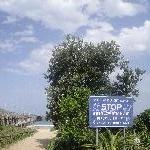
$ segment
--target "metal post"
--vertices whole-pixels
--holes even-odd
[[[98,128],[96,128],[96,147],[98,147]]]
[[[123,131],[124,143],[124,150],[126,149],[125,146],[125,133],[126,135],[125,131],[125,127],[124,126]]]

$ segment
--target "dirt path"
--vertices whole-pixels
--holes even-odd
[[[47,146],[48,143],[50,139],[56,136],[56,132],[55,131],[51,132],[50,129],[38,129],[37,132],[38,133],[36,133],[31,137],[29,137],[21,141],[19,141],[19,142],[9,146],[9,148],[5,148],[5,150],[44,150]]]

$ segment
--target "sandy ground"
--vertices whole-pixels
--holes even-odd
[[[7,148],[4,149],[6,150],[44,150],[47,146],[50,139],[56,136],[56,131],[50,131],[50,129],[37,129],[37,133],[36,133],[31,137],[29,137],[12,145],[11,145]]]

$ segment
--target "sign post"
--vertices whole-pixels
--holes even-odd
[[[96,128],[96,147],[98,147],[98,128]]]
[[[125,136],[125,127],[128,127],[132,125],[133,119],[133,103],[134,99],[132,97],[116,96],[90,96],[89,101],[89,126],[92,128],[96,128],[96,146],[98,146],[98,128],[101,127],[123,127],[124,129],[124,138]]]
[[[124,150],[125,150],[125,128],[123,128],[123,132],[124,142]]]

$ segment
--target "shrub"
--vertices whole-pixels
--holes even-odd
[[[86,143],[93,143],[95,139],[95,134],[94,130],[89,128],[88,123],[88,98],[90,94],[90,90],[86,88],[75,88],[67,92],[69,93],[66,97],[62,97],[58,106],[59,110],[60,110],[61,118],[59,124],[59,131],[57,139],[56,138],[54,149],[61,150],[62,149],[68,150],[79,149],[81,146],[82,145]]]
[[[137,132],[141,132],[145,131],[150,132],[150,109],[146,109],[145,111],[140,114],[135,118],[133,127]]]
[[[30,129],[17,127],[11,126],[1,126],[0,129],[0,148],[4,147],[9,144],[13,143],[24,138],[32,135],[35,131],[36,130]]]
[[[134,132],[132,131],[133,132],[129,131],[128,133],[128,130],[125,138],[125,146],[127,150],[149,150],[150,148],[150,135],[145,132],[136,133],[134,129]]]

